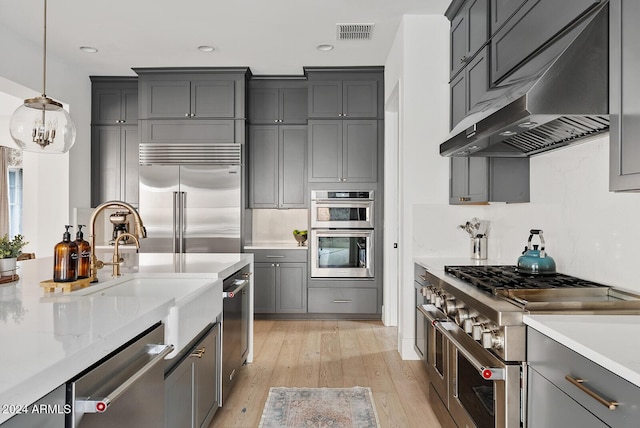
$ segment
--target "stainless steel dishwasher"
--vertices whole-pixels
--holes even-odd
[[[155,428],[164,426],[164,357],[173,350],[173,345],[163,345],[164,337],[164,326],[157,324],[92,367],[67,383],[67,404],[71,405],[71,413],[67,415],[65,423],[66,428],[141,427]]]
[[[248,350],[249,305],[250,300],[249,287],[249,277],[251,273],[248,266],[223,280],[223,309],[222,332],[222,394],[220,401],[221,407],[234,384],[234,380],[238,370],[246,361]]]

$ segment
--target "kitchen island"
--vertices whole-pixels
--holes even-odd
[[[0,407],[0,424],[12,417],[11,406],[27,406],[44,396],[166,317],[175,301],[170,297],[153,297],[86,295],[75,293],[45,293],[38,283],[51,278],[53,263],[52,257],[19,262],[17,272],[20,278],[17,282],[0,285],[0,318],[3,349],[0,358]],[[249,254],[140,254],[127,252],[122,254],[124,260],[122,271],[125,276],[137,273],[197,275],[211,279],[211,286],[220,287],[220,306],[212,309],[214,317],[220,314],[222,307],[222,279],[245,266],[253,264],[253,256]],[[107,267],[99,272],[100,285],[110,280],[111,269]],[[109,260],[111,253],[97,253],[100,259]],[[252,361],[252,341],[250,340],[247,361]],[[250,322],[249,339],[253,336]]]

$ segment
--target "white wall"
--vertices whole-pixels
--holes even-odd
[[[447,199],[448,161],[438,156],[438,145],[448,133],[448,75],[446,66],[448,59],[448,33],[449,23],[444,16],[404,16],[396,39],[385,64],[385,102],[400,81],[399,125],[401,137],[397,148],[387,146],[385,150],[398,150],[399,158],[400,205],[399,220],[400,235],[399,244],[400,266],[399,272],[398,321],[399,350],[403,358],[418,358],[413,350],[414,332],[413,258],[421,239],[415,235],[414,206],[437,202],[445,203]],[[392,187],[394,178],[387,175],[384,184]]]
[[[68,154],[58,155],[40,155],[31,153],[24,156],[25,179],[24,184],[24,234],[31,244],[24,250],[34,252],[38,257],[51,256],[55,244],[61,240],[65,224],[70,224],[70,207],[89,206],[90,198],[90,79],[71,64],[61,64],[48,52],[47,59],[47,96],[69,105],[69,111],[76,125],[77,131],[76,143]],[[22,99],[39,95],[42,91],[42,46],[19,39],[5,28],[0,28],[0,52],[6,53],[0,63],[0,91]]]

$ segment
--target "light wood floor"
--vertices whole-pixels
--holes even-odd
[[[380,321],[313,320],[291,321],[256,320],[254,328],[254,362],[242,368],[237,383],[222,408],[218,409],[210,428],[250,428],[258,426],[269,388],[273,386],[298,387],[336,387],[369,386],[372,391],[381,427],[400,427],[441,428],[428,402],[428,381],[421,361],[402,361],[397,350],[397,328],[384,327]]]

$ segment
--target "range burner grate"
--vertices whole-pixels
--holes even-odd
[[[493,266],[445,266],[445,272],[471,284],[482,290],[495,295],[501,290],[521,290],[563,288],[601,288],[606,286],[597,283],[562,274],[539,275],[541,276],[523,274],[518,272],[516,266],[505,265]]]

